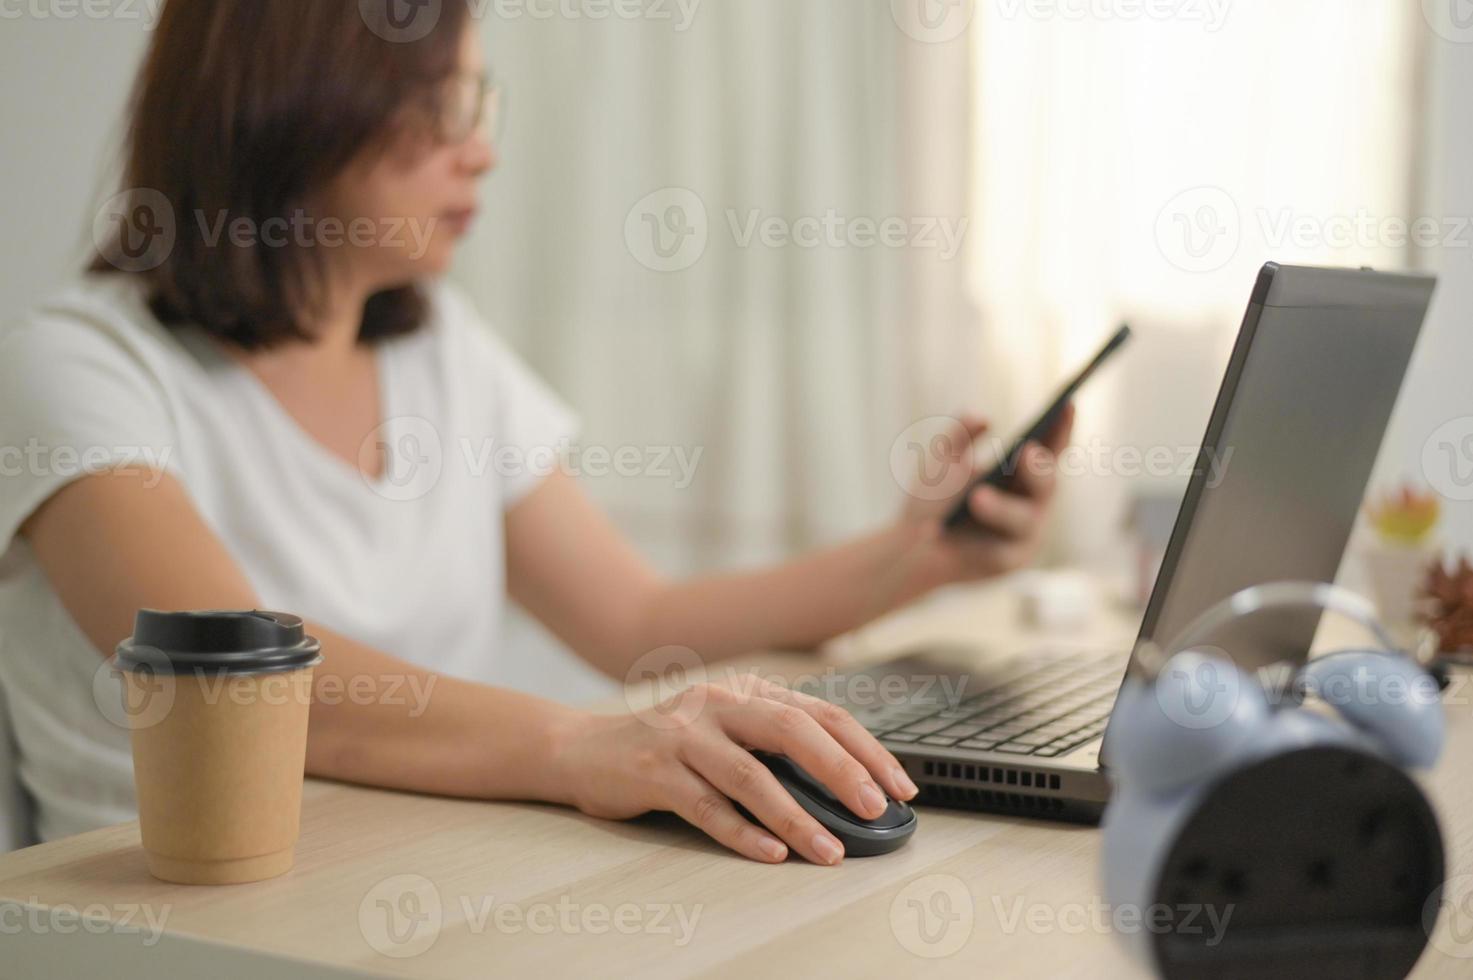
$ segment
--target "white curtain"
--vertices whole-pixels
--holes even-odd
[[[959,408],[958,368],[977,359],[965,296],[966,265],[953,240],[966,232],[968,49],[965,37],[943,45],[921,43],[901,29],[888,4],[836,0],[703,0],[685,25],[674,2],[670,19],[507,16],[491,4],[482,24],[493,65],[507,87],[508,116],[500,170],[488,185],[486,219],[465,250],[456,273],[509,339],[583,415],[583,447],[659,447],[645,457],[654,469],[664,449],[700,456],[695,481],[681,487],[680,474],[583,478],[584,484],[660,567],[674,574],[763,563],[873,526],[897,512],[902,494],[889,465],[891,445],[910,423],[930,410]],[[510,681],[540,689],[567,681],[543,653],[538,665],[517,667]]]
[[[991,416],[1016,424],[1123,319],[1138,327],[1139,339],[1082,397],[1077,457],[1054,526],[1057,555],[1074,561],[1107,562],[1119,541],[1119,518],[1129,494],[1150,486],[1179,493],[1186,481],[1170,466],[1141,466],[1135,454],[1159,447],[1161,463],[1198,442],[1257,269],[1265,260],[1400,269],[1418,260],[1396,222],[1414,217],[1414,163],[1418,140],[1417,49],[1426,32],[1417,5],[1400,0],[1276,0],[1259,3],[1181,2],[1162,20],[1139,14],[1153,5],[1096,3],[1100,16],[1069,16],[1087,5],[998,2],[977,3],[973,26],[975,114],[973,281],[988,347],[982,391]]]

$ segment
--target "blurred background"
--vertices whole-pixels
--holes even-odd
[[[874,527],[895,514],[937,416],[977,411],[1005,434],[1025,422],[1121,320],[1136,326],[1139,341],[1087,390],[1047,560],[1129,581],[1148,529],[1174,514],[1258,267],[1266,261],[1437,271],[1443,280],[1372,484],[1377,495],[1407,487],[1436,501],[1440,519],[1418,554],[1473,546],[1473,294],[1473,1],[1436,0],[471,0],[510,113],[483,215],[453,273],[507,338],[583,415],[583,447],[656,449],[644,473],[616,475],[589,458],[584,483],[660,568],[674,575],[767,562]],[[0,267],[0,315],[13,316],[79,272],[97,208],[115,189],[121,112],[160,0],[0,0],[0,154],[11,239]],[[572,699],[602,686],[525,620],[507,682]],[[1373,529],[1360,529],[1357,555],[1384,546]]]

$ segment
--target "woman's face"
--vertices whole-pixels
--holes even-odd
[[[394,288],[447,270],[456,245],[471,227],[478,209],[478,179],[494,168],[498,160],[483,113],[478,120],[475,115],[487,70],[476,30],[468,27],[461,45],[457,76],[446,85],[443,117],[430,133],[424,125],[410,125],[386,152],[375,154],[348,168],[326,191],[323,211],[339,219],[349,231],[345,253],[355,279],[367,282],[372,290]]]

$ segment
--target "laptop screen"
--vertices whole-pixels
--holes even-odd
[[[1432,277],[1269,265],[1262,269],[1229,363],[1141,627],[1136,650],[1147,640],[1171,652],[1170,645],[1194,619],[1213,605],[1247,587],[1271,581],[1334,581],[1436,284]],[[1208,641],[1250,669],[1284,658],[1303,658],[1319,625],[1317,612],[1281,612],[1242,621]],[[1131,671],[1143,669],[1133,655]]]

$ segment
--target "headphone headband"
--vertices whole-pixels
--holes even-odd
[[[1130,666],[1130,675],[1153,682],[1170,659],[1177,654],[1206,642],[1232,621],[1268,610],[1298,607],[1314,607],[1326,612],[1336,613],[1354,621],[1369,631],[1386,651],[1399,654],[1420,662],[1421,658],[1402,649],[1378,618],[1373,604],[1365,598],[1349,590],[1330,583],[1283,581],[1253,586],[1240,590],[1215,604],[1197,616],[1164,647],[1150,639],[1142,640],[1135,649]]]

